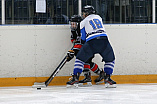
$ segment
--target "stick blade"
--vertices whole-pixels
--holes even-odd
[[[46,87],[45,82],[39,83],[40,82],[35,82],[33,86],[32,84],[32,88],[45,88]]]

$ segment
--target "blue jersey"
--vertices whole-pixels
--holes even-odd
[[[107,36],[105,29],[103,25],[102,18],[98,15],[92,14],[88,16],[82,21],[81,20],[80,26],[81,34],[81,38],[82,40],[87,42],[88,41],[97,37],[103,36]]]

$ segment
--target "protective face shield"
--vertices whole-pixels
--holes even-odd
[[[70,26],[71,30],[76,30],[78,26],[78,23],[76,22],[70,22]]]
[[[78,15],[73,15],[70,20],[70,26],[71,30],[76,30],[77,29],[79,24],[82,20],[82,17]]]

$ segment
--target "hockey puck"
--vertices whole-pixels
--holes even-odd
[[[41,90],[41,88],[37,88],[37,90]]]

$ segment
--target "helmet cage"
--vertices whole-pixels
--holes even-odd
[[[78,22],[71,22],[70,20],[70,26],[71,30],[75,31],[76,30],[78,26]]]
[[[76,30],[78,26],[78,24],[82,21],[82,17],[78,15],[73,15],[71,18],[69,24],[70,22],[70,26],[71,30]]]

